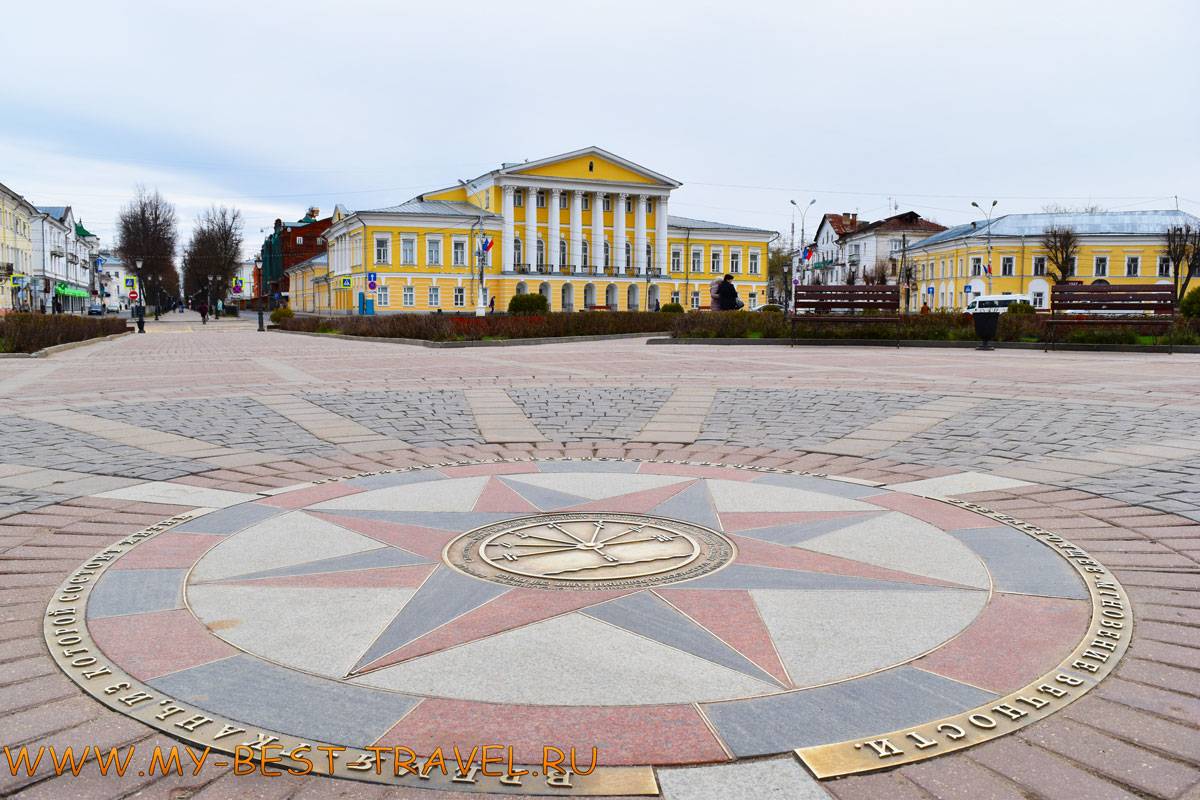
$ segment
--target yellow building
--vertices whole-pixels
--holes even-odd
[[[1043,233],[1050,227],[1071,228],[1080,241],[1070,281],[1093,284],[1171,283],[1171,267],[1165,253],[1165,234],[1169,228],[1190,225],[1194,229],[1200,227],[1199,218],[1179,210],[1016,214],[956,226],[908,247],[905,257],[911,263],[919,294],[913,305],[927,304],[931,309],[962,310],[971,297],[987,294],[1029,294],[1035,307],[1048,308],[1054,269],[1041,242]]]
[[[31,218],[38,213],[34,206],[17,193],[0,184],[0,314],[28,306],[28,295],[25,290],[29,283],[33,260],[33,248]]]
[[[323,280],[313,270],[304,289],[292,282],[290,300],[297,311],[296,297],[303,297],[315,310],[317,297],[325,292],[328,308],[341,313],[471,312],[481,305],[503,312],[513,294],[542,292],[554,311],[596,309],[643,310],[674,301],[693,308],[709,305],[709,282],[726,274],[733,274],[741,297],[750,309],[767,302],[767,244],[778,235],[772,231],[668,215],[670,194],[681,183],[595,147],[536,161],[508,164],[460,185],[429,192],[394,207],[352,212],[336,208],[328,235],[329,271]]]

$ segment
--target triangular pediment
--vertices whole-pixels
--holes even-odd
[[[597,147],[590,147],[540,160],[507,166],[499,174],[522,175],[589,181],[610,181],[616,183],[633,183],[676,188],[680,182]]]

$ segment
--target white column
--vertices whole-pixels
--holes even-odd
[[[557,268],[560,263],[559,257],[560,225],[560,201],[561,189],[551,189],[549,193],[548,212],[548,230],[546,246],[547,255],[546,262],[551,267],[551,271],[557,273]]]
[[[582,263],[582,205],[584,193],[581,189],[572,192],[570,214],[570,254],[571,262],[574,266],[574,272],[578,273]]]
[[[603,266],[604,230],[604,218],[603,205],[605,194],[601,192],[595,192],[592,198],[592,223],[589,260],[591,267]]]
[[[625,264],[626,222],[626,203],[629,195],[625,193],[619,193],[616,197],[616,203],[614,207],[614,225],[613,244],[610,263],[616,268],[616,274],[624,274]]]
[[[514,192],[514,186],[503,186],[502,215],[502,237],[501,266],[502,272],[510,271],[514,262],[514,206],[513,202]]]
[[[664,276],[668,273],[669,267],[668,226],[668,196],[657,197],[655,210],[656,216],[655,262],[660,275]]]
[[[634,238],[633,263],[639,276],[644,274],[646,269],[645,251],[647,242],[646,237],[646,195],[639,194],[636,199],[634,224],[635,224]]]
[[[522,256],[523,263],[530,265],[536,265],[537,231],[537,187],[525,187],[524,207],[525,211],[525,231]]]

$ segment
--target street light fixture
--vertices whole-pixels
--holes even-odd
[[[145,334],[144,304],[145,300],[143,295],[145,291],[142,280],[142,275],[143,259],[135,259],[135,267],[137,275],[137,287],[139,291],[136,310],[137,314],[137,326],[139,334]]]
[[[988,294],[992,294],[992,255],[991,232],[991,220],[992,214],[999,201],[993,200],[991,204],[985,212],[985,217],[987,222],[986,237],[986,249],[987,259],[986,266]],[[983,207],[973,200],[971,205],[982,212],[984,211]]]
[[[797,252],[795,246],[795,220],[796,210],[800,209],[802,225],[801,234],[801,239],[802,247],[806,239],[805,224],[807,212],[811,206],[815,204],[815,198],[813,198],[807,203],[802,206],[793,199],[789,201],[792,207],[792,214],[790,235],[791,241],[790,252],[792,273],[791,277],[794,283],[796,276],[798,265],[797,260]],[[789,286],[785,286],[785,297],[792,291]],[[793,305],[789,301],[788,306]]]

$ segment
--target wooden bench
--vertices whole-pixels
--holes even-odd
[[[900,323],[900,286],[879,284],[875,285],[803,285],[795,287],[793,307],[795,313],[792,319],[791,336],[793,345],[796,339],[796,327],[799,320],[837,324]],[[895,344],[899,348],[899,338]]]
[[[1120,326],[1169,330],[1174,322],[1175,297],[1173,285],[1165,284],[1152,284],[1126,285],[1061,283],[1051,288],[1051,315],[1047,322],[1050,349],[1054,349],[1057,339],[1056,331],[1061,327]]]

